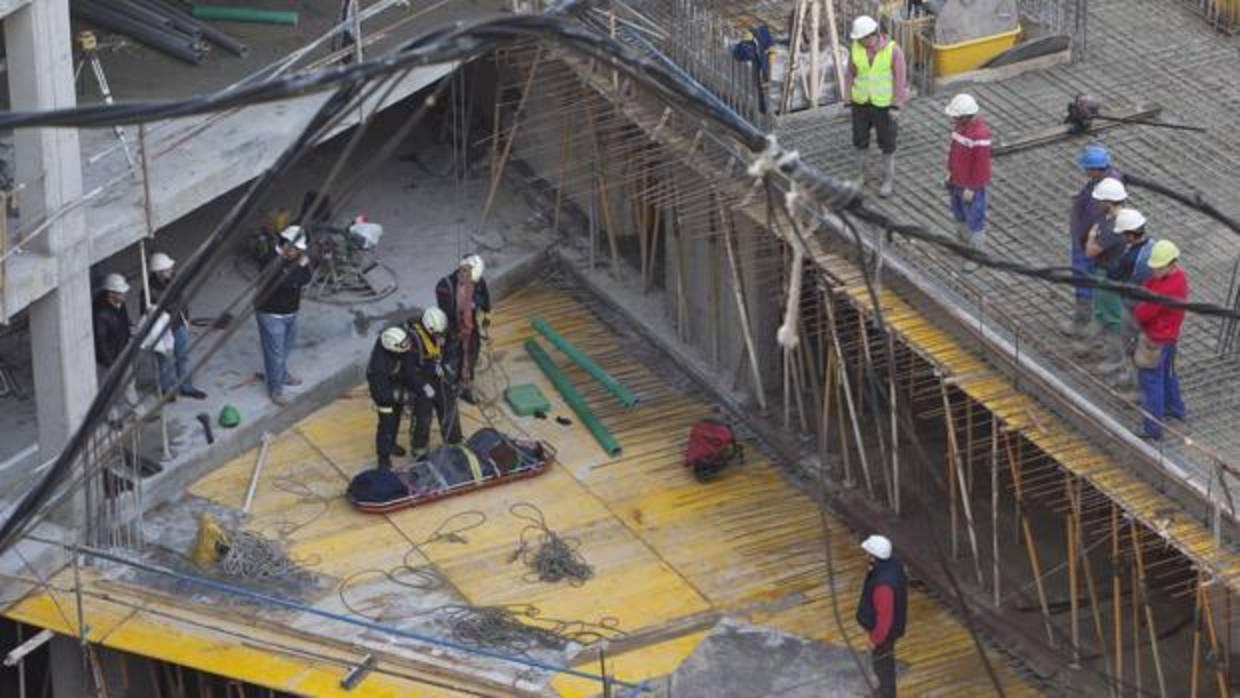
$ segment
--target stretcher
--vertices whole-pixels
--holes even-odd
[[[432,450],[409,466],[387,470],[371,469],[358,474],[349,485],[347,495],[354,506],[362,512],[380,514],[388,513],[542,474],[555,461],[556,451],[548,442],[516,439],[504,435],[493,429],[483,429],[471,436],[464,444],[443,446]]]

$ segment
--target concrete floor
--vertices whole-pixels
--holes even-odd
[[[364,360],[381,325],[389,319],[400,319],[433,301],[433,285],[453,267],[461,254],[478,250],[484,255],[492,282],[540,257],[552,242],[539,220],[520,198],[501,187],[483,245],[473,242],[479,212],[488,192],[485,176],[459,183],[453,178],[436,176],[403,157],[415,152],[432,161],[444,154],[434,145],[414,140],[396,154],[340,213],[363,213],[386,228],[379,251],[400,282],[397,292],[377,302],[350,307],[306,301],[300,316],[298,347],[289,367],[306,381],[300,392],[309,393],[344,369]],[[253,374],[263,369],[254,320],[246,320],[197,374],[194,382],[210,395],[207,401],[182,399],[167,408],[171,447],[170,470],[202,457],[206,444],[194,416],[203,411],[214,417],[225,403],[237,406],[246,423],[259,423],[278,412]],[[163,250],[177,259],[186,260],[206,230],[233,205],[237,193],[221,198],[161,231],[148,250]],[[297,209],[304,191],[315,188],[344,145],[345,135],[321,147],[280,185],[269,204]],[[0,397],[0,465],[33,443],[37,429],[32,399],[22,400]],[[190,302],[192,317],[214,318],[247,285],[243,267],[228,258]],[[32,394],[28,335],[20,332],[0,338],[19,381]],[[136,245],[97,266],[98,276],[115,270],[126,275],[135,289],[141,289],[138,251]],[[159,430],[155,424],[143,429],[143,451],[159,460]],[[196,328],[193,333],[197,357],[219,338],[219,332]],[[216,427],[217,449],[226,448],[231,433]],[[41,460],[35,455],[8,468],[14,473]],[[408,112],[396,106],[384,118],[399,122]],[[381,123],[367,138],[381,142],[388,129]],[[131,317],[137,318],[138,291],[130,295]],[[153,354],[142,358],[144,374],[151,375]],[[5,499],[24,490],[6,487]]]
[[[946,233],[951,227],[942,181],[950,124],[941,109],[956,90],[975,93],[999,144],[1060,124],[1068,102],[1079,93],[1095,94],[1114,110],[1152,101],[1162,105],[1164,121],[1204,125],[1211,130],[1205,134],[1137,126],[1120,127],[1091,138],[1070,138],[1042,147],[996,158],[988,214],[989,252],[1034,266],[1068,266],[1066,231],[1068,199],[1084,182],[1074,160],[1082,145],[1095,140],[1111,149],[1121,170],[1199,194],[1233,217],[1237,215],[1234,194],[1240,157],[1240,132],[1234,128],[1234,112],[1240,101],[1240,86],[1231,78],[1240,68],[1235,39],[1214,33],[1186,3],[1099,0],[1090,3],[1088,53],[1084,61],[993,83],[954,87],[940,95],[915,99],[901,116],[898,195],[884,206],[901,219],[915,221]],[[1059,376],[1134,429],[1140,420],[1135,406],[1088,379],[1067,353],[1068,344],[1054,327],[1071,313],[1071,289],[989,271],[962,275],[958,259],[916,243],[901,243],[897,252],[956,294],[975,312],[984,304],[987,323],[1020,333],[1022,346],[1046,358]],[[1236,357],[1218,357],[1219,321],[1197,316],[1188,319],[1180,346],[1179,368],[1189,409],[1191,438],[1199,448],[1169,441],[1168,449],[1190,469],[1190,476],[1207,488],[1213,452],[1226,463],[1240,462],[1240,432],[1234,429],[1240,372]],[[1234,234],[1204,216],[1147,192],[1134,189],[1131,202],[1148,216],[1151,237],[1176,240],[1192,282],[1193,300],[1226,303],[1238,259]],[[781,140],[830,173],[850,178],[854,161],[847,117],[805,112],[788,117],[780,124]]]
[[[423,616],[428,607],[456,601],[479,605],[537,606],[542,620],[601,622],[613,642],[606,661],[616,679],[673,688],[670,695],[735,695],[743,684],[762,696],[774,691],[789,695],[857,694],[858,679],[843,638],[860,647],[862,639],[849,619],[865,563],[853,533],[787,480],[783,471],[750,442],[745,463],[708,486],[695,482],[680,462],[689,424],[716,413],[708,401],[682,388],[676,367],[657,362],[642,337],[615,334],[569,293],[538,285],[517,292],[498,306],[492,331],[491,365],[480,381],[485,396],[498,395],[506,385],[534,382],[552,401],[549,417],[569,416],[571,423],[515,417],[500,403],[462,412],[467,432],[489,423],[517,435],[548,441],[559,451],[555,467],[535,478],[382,516],[359,514],[341,496],[350,477],[373,462],[373,413],[363,387],[353,390],[279,435],[270,452],[250,517],[237,516],[256,458],[251,450],[188,486],[182,499],[152,513],[147,525],[152,555],[182,552],[193,532],[194,513],[205,508],[223,512],[221,518],[284,540],[290,551],[321,583],[299,588],[299,598],[321,609],[342,611],[342,588],[350,606],[406,629],[440,633]],[[405,641],[299,613],[253,609],[184,587],[152,583],[149,576],[109,568],[88,572],[88,587],[111,595],[87,608],[92,638],[133,652],[157,656],[278,688],[305,692],[332,674],[313,661],[298,670],[276,664],[262,643],[318,641],[318,651],[332,652],[339,642],[376,652],[390,669],[438,658],[464,679],[517,680],[511,667],[447,652],[435,655]],[[964,626],[924,591],[910,590],[911,628],[900,646],[901,690],[910,694],[992,695]],[[622,456],[607,458],[522,350],[532,316],[542,316],[639,395],[639,406],[627,410],[555,351],[551,353],[625,448]],[[511,558],[525,524],[510,507],[519,501],[537,505],[554,531],[576,540],[595,575],[581,586],[533,582]],[[540,695],[591,696],[600,688],[588,679],[525,672],[520,683]],[[377,572],[402,565],[432,569],[445,583],[435,591],[412,590]],[[59,627],[64,622],[45,596],[33,596],[9,612],[16,619]],[[599,664],[593,649],[538,656],[592,673]],[[1038,691],[1000,661],[994,662],[1009,695],[1035,695]],[[823,561],[823,525],[836,541],[833,578]],[[210,627],[187,627],[179,618],[188,612],[210,618]],[[254,640],[244,647],[218,634],[241,628]],[[359,696],[386,689],[388,677],[375,674],[377,684],[361,683]],[[122,613],[126,603],[142,598],[144,611]],[[460,528],[461,541],[434,537]],[[831,619],[835,603],[843,610],[842,626]]]

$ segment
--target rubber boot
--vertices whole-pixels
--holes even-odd
[[[1103,358],[1097,368],[1098,374],[1108,377],[1109,382],[1114,382],[1114,378],[1125,371],[1129,363],[1122,331],[1117,328],[1105,328],[1102,337],[1104,352]]]
[[[883,167],[884,177],[879,190],[879,196],[884,198],[889,197],[893,194],[895,171],[895,153],[883,154]]]
[[[407,451],[403,447],[398,444],[393,444],[391,451],[391,455],[397,457],[402,457],[406,455]]]
[[[1060,331],[1065,335],[1071,338],[1080,338],[1092,333],[1088,327],[1093,321],[1092,300],[1077,299],[1075,303],[1072,316],[1059,324]],[[1091,331],[1096,334],[1096,327]]]
[[[856,152],[855,174],[854,178],[858,187],[864,187],[866,183],[866,167],[869,153],[868,149],[858,149]]]
[[[1072,344],[1072,352],[1078,359],[1085,360],[1102,358],[1105,354],[1105,347],[1102,342],[1103,336],[1102,326],[1093,319],[1091,307],[1090,319],[1080,330],[1076,339]]]
[[[390,456],[380,456],[378,459],[377,466],[379,470],[392,470],[392,464]]]

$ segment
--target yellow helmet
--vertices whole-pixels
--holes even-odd
[[[1152,269],[1160,269],[1164,268],[1178,259],[1180,252],[1177,246],[1172,242],[1168,240],[1158,240],[1152,247],[1148,261],[1148,266]]]

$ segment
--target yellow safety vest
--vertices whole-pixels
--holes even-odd
[[[852,42],[851,57],[856,73],[852,86],[850,98],[853,104],[871,104],[877,107],[887,107],[892,104],[894,87],[893,58],[895,43],[889,40],[885,46],[875,54],[873,63],[869,62],[866,47],[859,41]]]
[[[420,324],[416,324],[414,330],[422,345],[422,355],[424,359],[438,359],[440,355],[440,348],[438,343]]]

